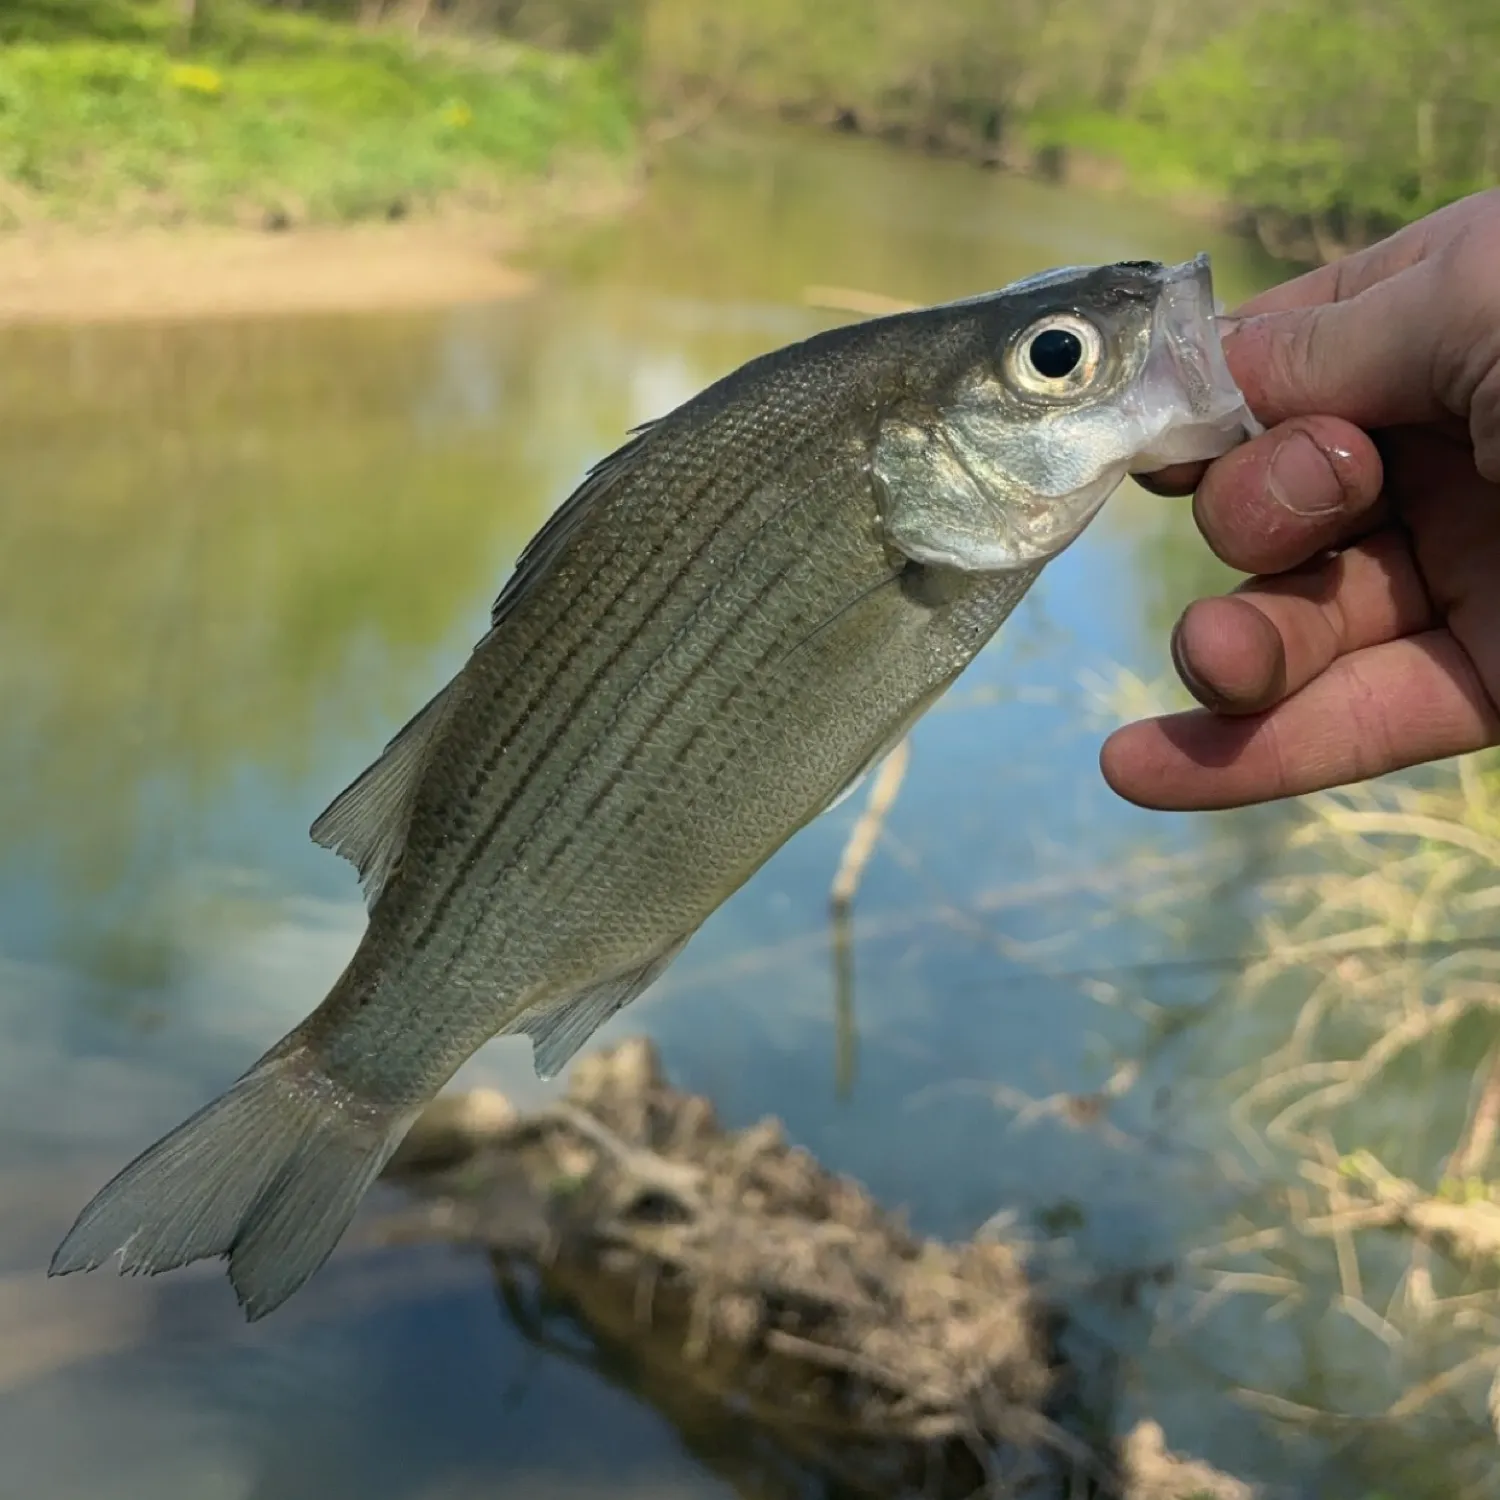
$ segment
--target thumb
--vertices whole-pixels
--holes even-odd
[[[1423,261],[1346,299],[1268,312],[1238,320],[1224,338],[1225,357],[1254,414],[1269,427],[1294,416],[1329,415],[1340,417],[1366,429],[1432,420],[1447,413],[1439,386],[1439,371],[1453,360],[1450,342],[1460,296],[1440,297],[1432,261]]]

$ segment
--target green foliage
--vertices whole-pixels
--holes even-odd
[[[939,0],[917,7],[895,0],[647,0],[642,26],[647,84],[661,98],[723,96],[756,107],[853,120],[871,130],[1023,159],[1040,149],[1060,147],[1123,161],[1139,185],[1171,192],[1204,191],[1335,240],[1361,238],[1500,180],[1500,7],[1491,0],[1372,0],[1342,9],[1306,0],[1034,0]]]
[[[1362,218],[1375,228],[1401,223],[1496,181],[1500,168],[1500,9],[1486,0],[1447,0],[1419,5],[1413,0],[1378,0],[1354,11],[1289,5],[1258,14],[1213,40],[1172,76],[1154,84],[1140,105],[1139,117],[1191,167],[1249,207],[1343,225]]]
[[[564,150],[622,152],[632,139],[627,93],[607,61],[551,54],[512,43],[417,49],[406,37],[369,33],[294,14],[271,14],[221,0],[206,5],[190,53],[172,51],[170,17],[160,6],[125,6],[117,2],[97,5],[100,36],[17,41],[0,53],[0,177],[18,186],[47,211],[85,217],[219,220],[280,209],[307,220],[352,220],[458,193],[482,198],[513,174],[541,172]],[[60,0],[28,0],[26,33],[37,38],[59,24]]]
[[[422,8],[404,0],[196,0],[191,56],[225,73],[217,116],[161,84],[161,69],[103,86],[98,77],[170,58],[183,46],[180,0],[10,0],[0,15],[0,43],[46,48],[57,75],[46,81],[46,63],[0,56],[0,171],[51,194],[111,200],[181,196],[194,211],[222,212],[245,184],[264,197],[269,183],[316,215],[349,216],[397,199],[454,191],[497,163],[534,171],[562,143],[621,146],[631,127],[622,79],[636,79],[660,108],[732,105],[841,123],[941,148],[1023,161],[1058,150],[1118,160],[1145,190],[1212,195],[1244,209],[1283,240],[1324,249],[1368,237],[1500,179],[1500,7],[1491,0],[1373,0],[1345,9],[1302,0],[836,0],[427,0],[424,33],[491,38],[435,59],[401,26]],[[100,144],[97,100],[65,94],[116,87],[111,127],[126,130],[118,150]],[[132,61],[50,54],[82,45],[132,48]],[[373,33],[353,21],[390,22]]]
[[[657,94],[717,92],[758,107],[776,107],[812,115],[851,114],[874,129],[919,135],[967,135],[976,139],[993,138],[1023,58],[1020,27],[996,24],[996,7],[987,0],[953,0],[917,7],[900,0],[825,0],[814,8],[801,0],[734,0],[711,6],[692,0],[649,0],[643,20],[643,58],[649,84]]]
[[[147,41],[163,39],[170,26],[170,14],[163,8],[139,4],[131,0],[11,0],[0,9],[0,44],[9,45],[25,42],[51,42],[85,37],[105,41]]]

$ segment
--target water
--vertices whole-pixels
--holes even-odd
[[[762,138],[686,148],[666,164],[631,217],[551,249],[541,293],[518,303],[426,315],[6,334],[0,341],[0,699],[0,1496],[312,1499],[753,1495],[743,1453],[683,1432],[615,1381],[528,1343],[501,1314],[482,1263],[446,1251],[343,1253],[278,1316],[246,1329],[214,1266],[148,1282],[39,1276],[51,1247],[103,1177],[229,1080],[319,999],[355,945],[364,916],[352,870],[308,841],[308,822],[463,658],[518,548],[588,467],[624,434],[749,356],[836,320],[804,305],[803,287],[833,284],[924,300],[966,295],[1051,264],[1214,251],[1220,293],[1232,302],[1274,275],[1243,247],[1159,212],[832,139]],[[1364,1494],[1369,1462],[1346,1443],[1293,1444],[1226,1394],[1239,1382],[1295,1397],[1310,1381],[1307,1328],[1237,1303],[1157,1348],[1149,1313],[1098,1289],[1163,1264],[1222,1224],[1240,1190],[1219,1165],[1229,1134],[1212,1080],[1264,1042],[1250,1026],[1212,1023],[1224,957],[1246,936],[1233,872],[1277,819],[1235,822],[1223,887],[1175,938],[1136,901],[1153,864],[1210,857],[1225,825],[1132,811],[1101,784],[1087,674],[1166,672],[1166,629],[1180,604],[1220,580],[1181,506],[1130,492],[1061,560],[915,740],[912,767],[859,899],[852,1080],[839,1086],[840,1040],[824,919],[827,889],[858,800],[804,832],[708,924],[666,981],[600,1035],[651,1034],[675,1082],[710,1093],[731,1125],[778,1113],[794,1138],[935,1233],[962,1236],[999,1211],[1071,1231],[1083,1323],[1122,1351],[1121,1412],[1159,1415],[1171,1441],[1241,1472],[1331,1496]],[[528,1103],[544,1096],[522,1039],[494,1044],[463,1071]],[[1124,1060],[1144,1071],[1095,1127],[1023,1103],[1102,1088]],[[1090,981],[1100,968],[1185,951],[1210,963],[1104,991]]]

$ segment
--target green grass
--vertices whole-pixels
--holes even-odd
[[[416,47],[408,38],[211,0],[190,49],[177,46],[171,9],[111,0],[64,6],[63,0],[23,0],[0,20],[0,221],[42,217],[93,221],[222,222],[282,212],[301,222],[348,221],[427,206],[448,198],[491,204],[519,177],[539,175],[566,155],[626,155],[634,137],[629,92],[607,58],[583,59],[510,44]]]

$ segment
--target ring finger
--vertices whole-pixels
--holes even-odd
[[[1228,715],[1261,712],[1313,681],[1342,656],[1431,628],[1437,619],[1404,532],[1389,528],[1330,557],[1288,573],[1253,579],[1229,596],[1196,601],[1184,612],[1172,636],[1173,659],[1185,684],[1203,706]]]

